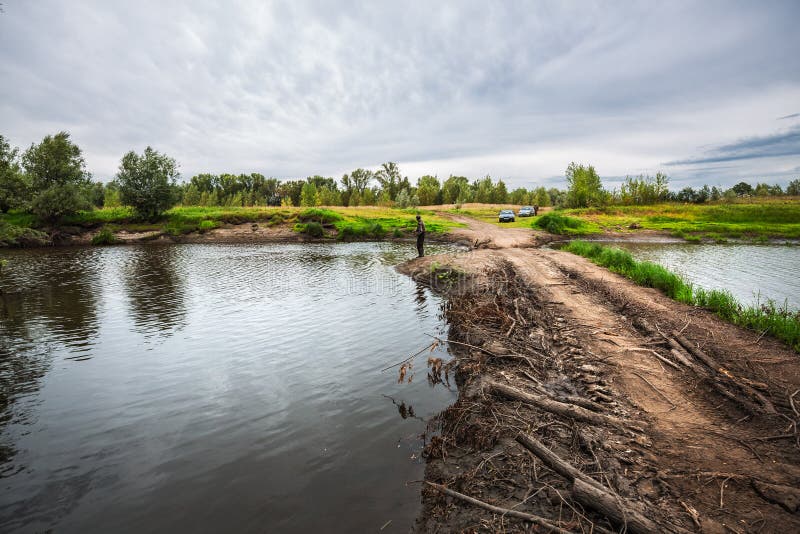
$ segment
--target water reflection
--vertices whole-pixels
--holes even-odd
[[[156,334],[168,336],[185,324],[186,314],[186,293],[183,280],[179,269],[181,247],[163,246],[165,247],[141,247],[134,250],[127,259],[122,269],[123,281],[128,296],[131,314],[138,331],[148,336]]]
[[[35,419],[36,400],[28,398],[26,402],[14,402],[32,395],[39,390],[42,379],[52,366],[52,346],[57,345],[67,350],[68,358],[81,357],[90,351],[98,332],[96,284],[97,263],[93,257],[79,252],[57,253],[29,252],[23,262],[16,261],[22,254],[12,253],[4,255],[9,261],[0,281],[0,393],[0,466],[0,477],[7,476],[15,469],[7,463],[17,454],[12,440],[2,430],[10,423],[31,424]]]

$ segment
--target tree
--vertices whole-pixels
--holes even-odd
[[[80,148],[69,140],[69,134],[63,131],[53,136],[46,136],[38,145],[32,144],[23,154],[22,165],[28,177],[33,192],[32,211],[41,219],[54,222],[62,217],[74,214],[83,209],[89,209],[91,206],[86,198],[86,187],[89,183],[89,175],[85,169],[85,163]]]
[[[429,175],[426,175],[419,178],[417,184],[417,196],[421,205],[433,205],[441,203],[441,187],[437,177]]]
[[[18,149],[11,147],[4,137],[0,134],[0,213],[6,212],[10,209],[23,207],[29,198],[30,188],[25,176],[21,171],[18,160]]]
[[[749,184],[745,182],[739,182],[738,184],[734,185],[731,189],[736,195],[741,197],[751,195],[753,192],[753,187]]]
[[[402,180],[399,169],[396,163],[392,162],[382,163],[382,168],[374,174],[384,191],[388,193],[389,200],[394,200],[401,189],[401,184]]]
[[[178,165],[174,159],[153,149],[148,145],[141,156],[132,151],[128,152],[122,158],[116,178],[120,189],[120,195],[122,203],[133,207],[136,213],[144,219],[153,220],[178,202],[176,181],[179,176]]]
[[[494,187],[491,194],[491,202],[497,204],[501,204],[506,203],[508,199],[508,195],[507,190],[505,183],[500,179]]]
[[[790,181],[786,188],[786,195],[793,196],[800,196],[800,179],[796,179],[791,181]]]
[[[471,201],[471,192],[468,179],[462,176],[455,176],[451,175],[444,183],[442,187],[442,202],[446,204],[463,203]]]
[[[317,194],[317,189],[315,185],[310,182],[306,182],[303,186],[301,191],[300,206],[309,207],[316,206]]]
[[[593,166],[589,165],[585,166],[572,162],[567,168],[566,173],[566,177],[568,188],[566,195],[566,206],[570,208],[577,208],[601,206],[606,203],[607,195],[602,186],[601,181]]]

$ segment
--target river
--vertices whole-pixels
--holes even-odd
[[[708,289],[724,289],[729,291],[743,304],[763,303],[770,298],[782,307],[786,302],[794,311],[800,308],[800,246],[789,245],[716,244],[656,243],[615,242],[612,246],[618,246],[630,251],[636,259],[660,264],[698,286]]]
[[[380,371],[432,342],[425,334],[445,333],[438,297],[395,272],[392,266],[414,255],[412,244],[358,243],[329,245],[153,245],[8,251],[0,301],[0,411],[0,531],[113,532],[219,532],[408,531],[420,507],[419,484],[425,466],[420,457],[425,421],[455,400],[455,389],[426,382],[425,354],[417,361],[413,383],[398,383],[397,368]],[[449,357],[440,348],[432,356]]]

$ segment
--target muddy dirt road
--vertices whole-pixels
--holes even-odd
[[[457,356],[458,401],[439,416],[440,429],[426,448],[427,466],[418,531],[655,532],[800,532],[800,355],[778,342],[723,322],[709,312],[675,302],[655,290],[643,288],[570,253],[533,247],[547,238],[526,229],[507,229],[465,218],[462,236],[477,248],[467,253],[423,258],[401,265],[398,269],[447,294],[451,349]]]

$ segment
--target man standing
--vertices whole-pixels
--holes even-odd
[[[424,257],[424,240],[426,229],[420,215],[416,215],[417,227],[415,232],[417,237],[417,243],[418,257]]]

